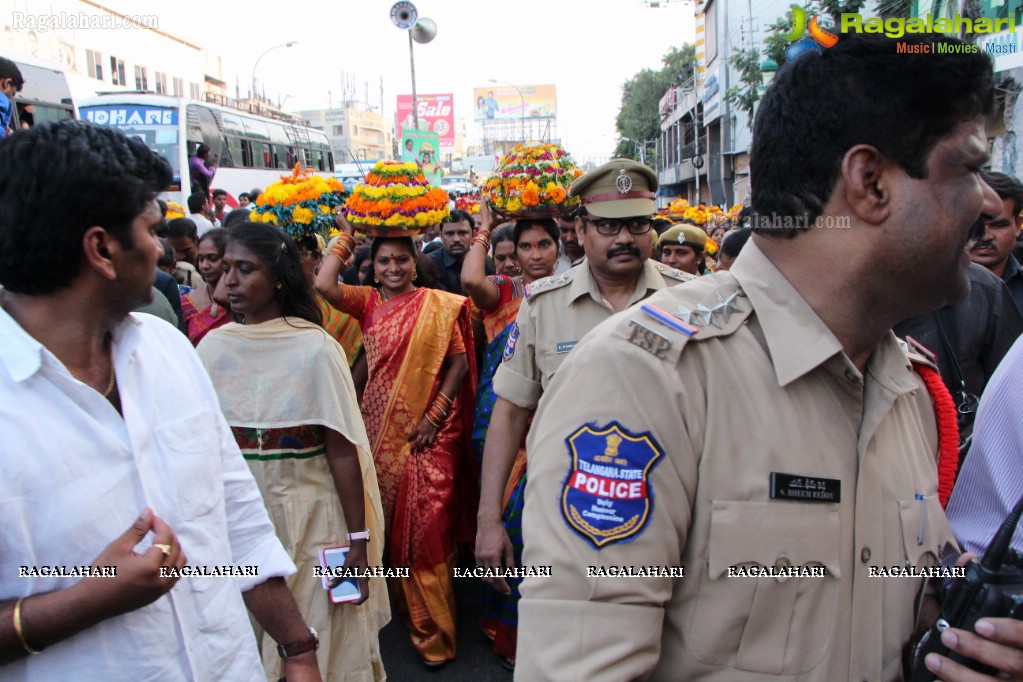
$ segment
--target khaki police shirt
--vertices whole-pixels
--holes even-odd
[[[915,627],[915,601],[924,585],[924,578],[870,577],[870,567],[934,566],[946,542],[955,543],[937,497],[937,434],[931,398],[891,333],[878,345],[863,376],[845,356],[838,340],[752,241],[729,271],[665,290],[598,326],[573,352],[545,392],[528,438],[529,470],[523,525],[524,566],[552,566],[550,577],[527,578],[522,586],[516,680],[622,681],[631,679],[744,681],[778,677],[803,680],[892,680],[901,678],[900,653]],[[588,576],[588,567],[684,567],[684,578]],[[824,577],[728,577],[729,567],[824,567]],[[699,331],[689,338],[640,309],[649,305],[696,320]],[[771,472],[793,476],[784,491],[791,499],[771,499]]]
[[[538,280],[529,285],[528,295],[522,303],[502,362],[495,375],[494,388],[498,396],[520,407],[535,409],[542,393],[562,362],[586,333],[616,312],[603,297],[585,259],[582,263],[561,275]],[[630,306],[663,288],[694,279],[691,275],[648,259],[644,264],[634,292],[628,302]]]

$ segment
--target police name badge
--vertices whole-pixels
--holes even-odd
[[[502,362],[508,362],[513,356],[516,343],[519,336],[519,328],[516,321],[513,325],[508,337],[502,357]]]
[[[769,498],[774,499],[806,502],[825,503],[840,503],[841,496],[840,487],[841,483],[840,479],[825,478],[796,475],[778,472],[771,472]]]
[[[649,477],[653,468],[665,453],[649,432],[634,434],[614,421],[605,426],[583,425],[566,439],[571,459],[571,466],[561,494],[561,509],[564,519],[569,526],[598,549],[615,542],[627,542],[642,533],[652,512],[654,496]]]

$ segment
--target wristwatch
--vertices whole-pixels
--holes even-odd
[[[368,529],[361,532],[349,533],[347,537],[350,542],[356,540],[366,540],[368,543],[370,540],[370,533]]]
[[[286,659],[304,654],[311,651],[316,651],[320,644],[316,630],[308,625],[309,637],[303,640],[286,644],[278,644],[277,649],[279,655],[282,659]]]

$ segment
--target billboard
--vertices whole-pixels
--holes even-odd
[[[402,132],[401,145],[401,161],[406,162],[413,161],[418,164],[427,180],[431,185],[440,187],[441,171],[438,157],[439,137],[436,132],[424,131],[418,131],[407,129]]]
[[[498,85],[473,89],[474,119],[479,122],[494,121],[515,121],[524,118],[555,118],[557,105],[556,85],[546,85],[496,86]],[[523,106],[526,110],[523,116]]]
[[[417,94],[418,105],[417,110],[419,122],[419,130],[438,133],[441,152],[452,153],[454,149],[455,138],[454,131],[453,100],[453,94]],[[402,139],[404,130],[415,130],[412,102],[412,95],[397,95],[396,128],[398,139]]]

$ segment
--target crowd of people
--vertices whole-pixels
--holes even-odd
[[[207,148],[194,155],[187,217],[171,218],[157,196],[172,179],[168,162],[115,129],[67,120],[9,136],[0,145],[0,413],[10,469],[0,485],[0,677],[52,680],[79,670],[88,679],[249,680],[379,680],[387,678],[378,635],[395,609],[425,667],[438,669],[458,655],[454,580],[458,567],[474,562],[485,585],[479,623],[498,661],[523,680],[756,679],[779,677],[808,680],[987,679],[967,665],[1017,680],[1023,667],[1023,622],[990,612],[969,631],[952,622],[939,636],[947,652],[914,659],[914,645],[944,610],[949,584],[939,579],[870,578],[876,567],[912,570],[963,565],[985,545],[1023,492],[1018,385],[1023,367],[1023,278],[1015,252],[1023,222],[1023,183],[989,170],[985,124],[994,103],[993,71],[986,55],[900,50],[886,37],[848,35],[831,48],[782,68],[759,106],[751,155],[752,205],[733,218],[695,220],[658,210],[658,175],[643,163],[617,158],[581,176],[566,189],[577,207],[546,217],[456,210],[420,237],[357,234],[339,210],[335,238],[297,237],[226,207]],[[323,575],[325,549],[345,547],[344,575]],[[347,576],[355,578],[356,598],[335,602],[331,595]],[[954,38],[905,36],[922,47]]]

